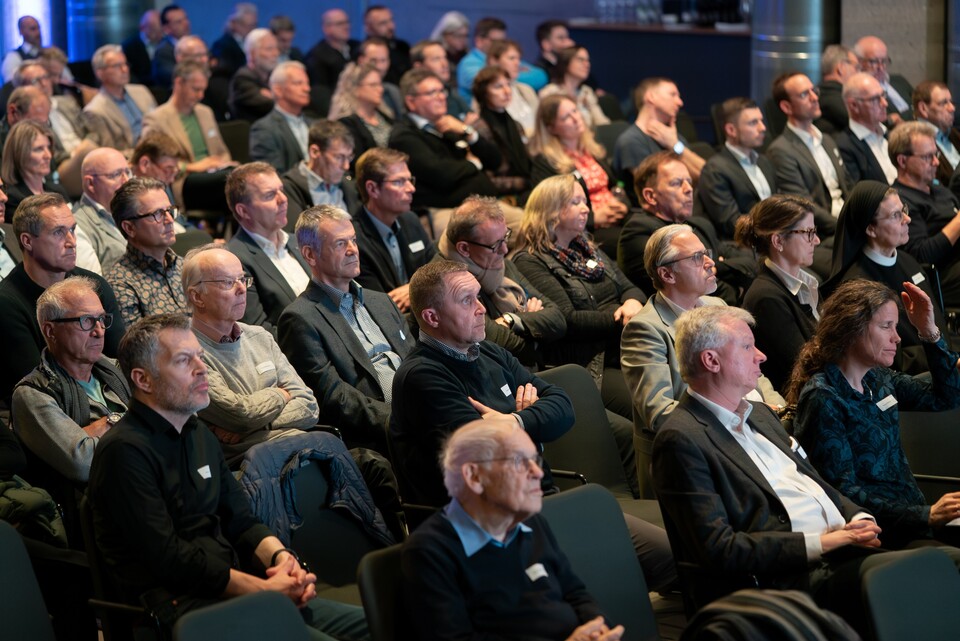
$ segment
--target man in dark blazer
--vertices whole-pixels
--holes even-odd
[[[350,38],[350,22],[347,13],[341,9],[331,9],[323,13],[322,20],[322,28],[324,39],[319,42],[307,52],[305,61],[312,85],[323,85],[329,88],[332,94],[340,74],[347,63],[355,56],[360,41]]]
[[[182,7],[176,4],[169,4],[160,11],[161,30],[165,33],[154,53],[152,69],[155,86],[171,87],[173,80],[172,72],[176,63],[175,48],[180,40],[191,33],[191,24],[186,12]]]
[[[882,124],[886,119],[886,101],[882,87],[871,74],[861,72],[851,76],[844,84],[843,97],[849,116],[848,127],[834,136],[848,175],[853,185],[862,180],[873,180],[890,185],[896,178],[897,171],[890,159],[886,137],[886,127]]]
[[[916,86],[913,96],[913,108],[918,121],[927,121],[938,129],[935,138],[938,150],[937,179],[941,185],[948,186],[954,173],[960,166],[960,130],[954,127],[955,109],[950,90],[945,83],[938,81],[923,81]]]
[[[485,168],[495,168],[501,163],[500,152],[494,144],[484,139],[470,126],[447,114],[445,90],[442,80],[432,72],[422,68],[406,72],[401,82],[401,89],[408,112],[406,117],[397,122],[391,133],[388,146],[409,155],[409,167],[419,183],[413,201],[413,207],[451,208],[459,206],[469,195],[496,196],[496,189],[488,176],[468,158],[475,157]]]
[[[386,294],[362,288],[355,280],[361,272],[354,228],[347,212],[332,206],[311,207],[302,215],[297,227],[298,239],[305,259],[310,266],[312,278],[308,287],[281,315],[278,330],[279,344],[291,363],[316,396],[320,409],[320,421],[340,427],[348,447],[365,446],[385,454],[387,429],[390,413],[393,378],[401,362],[413,349],[415,342],[399,311]]]
[[[775,169],[770,160],[758,153],[764,143],[766,128],[761,110],[755,102],[747,98],[731,98],[720,105],[726,142],[719,152],[706,161],[697,187],[693,215],[706,215],[714,224],[720,237],[729,240],[733,239],[736,222],[739,217],[748,213],[757,202],[777,192]]]
[[[287,215],[287,200],[282,188],[282,183],[275,170],[264,162],[243,164],[230,173],[225,188],[228,204],[241,228],[229,241],[227,248],[239,258],[246,274],[255,280],[247,289],[246,310],[241,320],[245,323],[262,326],[276,336],[276,325],[281,313],[309,284],[309,268],[301,255],[295,238],[284,231]]]
[[[252,160],[268,162],[280,173],[290,170],[307,157],[310,121],[304,115],[304,110],[310,103],[310,84],[304,65],[295,61],[279,63],[270,75],[269,84],[275,102],[274,107],[267,115],[253,123],[250,132],[250,155]]]
[[[234,73],[229,82],[228,95],[228,106],[233,118],[252,122],[268,114],[274,107],[275,103],[269,88],[269,76],[277,65],[279,50],[276,38],[270,30],[265,28],[257,28],[249,33],[243,43],[247,55],[246,64]]]
[[[736,581],[755,580],[763,587],[808,590],[820,605],[848,615],[859,612],[858,567],[873,556],[866,549],[880,546],[879,528],[871,516],[824,482],[767,405],[742,398],[756,386],[764,356],[755,346],[750,328],[752,317],[742,309],[723,306],[703,306],[681,316],[676,323],[676,345],[681,372],[689,388],[657,434],[653,451],[653,478],[677,562],[693,562],[697,570],[689,585],[696,604],[736,588]]]
[[[363,206],[362,211],[355,215],[353,220],[360,256],[361,273],[357,280],[363,287],[387,293],[402,312],[407,312],[410,306],[409,293],[409,280],[415,271],[433,258],[436,251],[417,215],[409,209],[415,189],[413,177],[407,166],[407,155],[395,150],[382,148],[373,148],[364,153],[357,161],[355,180]]]
[[[353,157],[354,142],[350,133],[342,123],[336,121],[318,120],[309,127],[307,157],[281,176],[289,200],[287,230],[292,231],[301,212],[315,205],[329,204],[345,210],[353,216],[360,211],[361,205],[355,183],[347,173]]]
[[[843,84],[850,76],[859,71],[859,62],[854,52],[843,45],[833,44],[826,47],[821,57],[821,82],[818,86],[819,90],[819,101],[821,109],[821,117],[817,118],[814,123],[821,131],[832,135],[845,129],[848,123],[848,115],[842,96]]]
[[[257,27],[258,19],[258,10],[255,4],[247,2],[241,2],[236,4],[233,11],[227,21],[225,31],[222,36],[212,43],[210,50],[211,74],[230,78],[248,63],[244,46],[244,40],[249,33]]]
[[[156,48],[164,36],[160,23],[160,13],[155,9],[150,9],[143,13],[140,21],[138,32],[122,42],[121,46],[129,65],[132,81],[151,87],[154,83],[152,67],[152,61]]]
[[[776,169],[776,179],[780,193],[800,195],[812,200],[816,206],[814,212],[815,222],[821,237],[832,237],[836,230],[836,218],[851,188],[839,151],[833,139],[815,127],[812,122],[822,114],[813,83],[806,75],[796,72],[788,72],[775,79],[773,86],[773,97],[787,117],[787,125],[782,134],[773,141],[767,152]]]

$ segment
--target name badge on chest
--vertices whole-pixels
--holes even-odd
[[[897,399],[891,394],[876,403],[877,407],[882,411],[885,411],[894,406],[898,403]]]

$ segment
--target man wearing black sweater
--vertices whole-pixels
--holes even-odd
[[[410,536],[403,550],[403,576],[408,609],[418,639],[433,641],[486,633],[506,638],[596,639],[600,641],[618,641],[624,627],[609,628],[598,606],[573,571],[540,512],[543,503],[540,482],[544,473],[538,448],[512,418],[496,420],[476,420],[456,431],[445,444],[443,454],[444,483],[451,500],[441,513],[433,515]]]

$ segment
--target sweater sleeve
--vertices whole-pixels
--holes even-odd
[[[271,429],[292,428],[309,428],[317,423],[319,411],[317,401],[312,391],[308,388],[274,340],[270,339],[270,346],[273,352],[273,359],[277,369],[277,384],[292,396],[271,425]]]

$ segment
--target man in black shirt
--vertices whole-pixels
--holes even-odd
[[[306,623],[339,639],[368,639],[362,609],[314,598],[316,576],[301,569],[295,555],[252,516],[246,495],[227,467],[217,438],[193,415],[209,403],[207,376],[200,346],[185,315],[165,314],[144,318],[133,325],[122,339],[120,364],[135,399],[125,417],[101,441],[91,468],[90,491],[97,542],[123,594],[133,599],[149,591],[144,600],[154,604],[168,603],[175,616],[226,598],[263,590],[281,591],[300,607]]]

